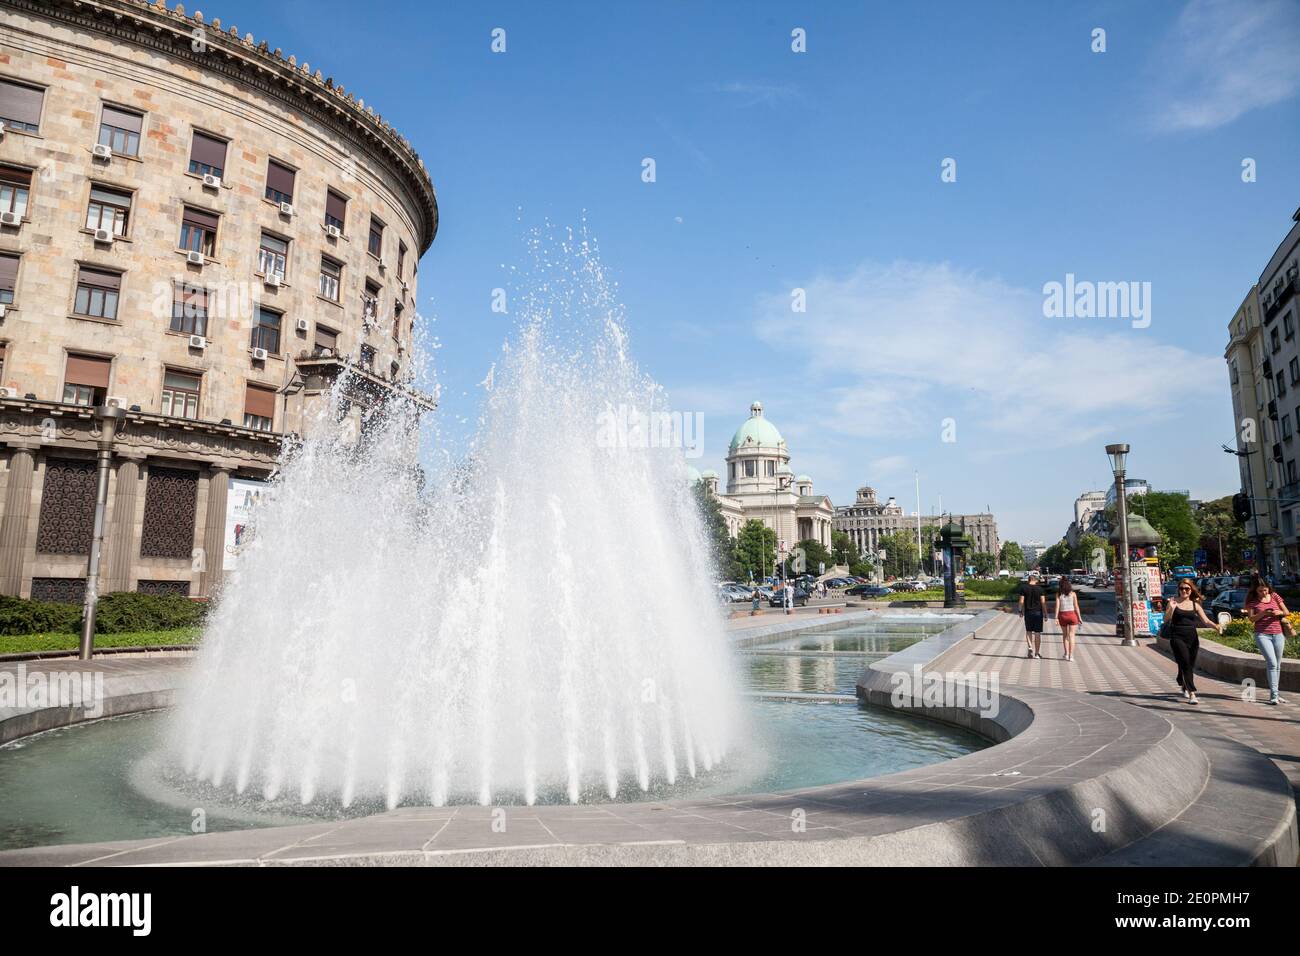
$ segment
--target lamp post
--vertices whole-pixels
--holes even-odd
[[[1130,563],[1128,528],[1128,514],[1125,485],[1126,457],[1129,451],[1129,444],[1119,443],[1106,446],[1106,452],[1111,459],[1113,472],[1115,477],[1121,550],[1120,561],[1120,575],[1121,585],[1119,596],[1123,606],[1120,620],[1123,646],[1136,646],[1132,613]]]
[[[122,408],[105,405],[96,408],[94,414],[101,426],[97,455],[97,490],[92,539],[88,562],[83,607],[83,617],[78,657],[82,660],[90,660],[92,656],[98,595],[100,559],[104,534],[104,523],[108,496],[109,476],[112,460],[112,448],[119,424],[125,417],[125,412]]]

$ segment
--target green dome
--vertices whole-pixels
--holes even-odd
[[[810,476],[806,475],[799,475],[795,480],[799,484],[806,483],[811,484],[812,480]]]
[[[688,480],[688,484],[692,486],[697,482],[701,480],[702,476],[700,472],[694,467],[688,464],[687,466]]]
[[[761,403],[755,401],[751,406],[751,416],[736,431],[729,446],[733,450],[747,445],[752,446],[773,448],[785,446],[784,440],[776,427],[764,417]]]
[[[780,475],[792,474],[792,470],[787,464],[783,463],[776,468],[776,473]]]
[[[719,476],[717,472],[711,469],[708,469],[701,473],[701,477],[707,479],[717,479]]]

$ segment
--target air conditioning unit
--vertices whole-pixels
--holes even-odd
[[[265,285],[274,288],[279,288],[281,284],[281,276],[277,273],[272,272],[265,274],[264,279]]]
[[[17,389],[6,386],[0,386],[0,400],[6,399],[10,400],[20,398]]]
[[[103,144],[96,144],[93,148],[93,154],[96,159],[105,160],[111,160],[113,155],[111,148]]]
[[[12,226],[16,227],[21,225],[22,219],[20,215],[15,212],[9,211],[0,212],[0,225]]]
[[[114,240],[114,235],[112,231],[108,229],[101,228],[94,231],[94,241],[98,243],[107,243],[111,244]]]
[[[301,332],[306,332],[310,330],[310,323],[308,319],[299,317],[297,320],[296,325],[297,330]]]
[[[0,321],[5,317],[6,313],[7,306],[0,302]]]
[[[409,285],[408,281],[403,279],[401,282],[401,287],[404,293],[405,292],[409,291]]]
[[[199,251],[189,250],[186,255],[188,264],[203,266],[205,261],[203,254]]]
[[[294,208],[292,204],[288,202],[281,202],[279,205],[280,214],[287,217],[291,217],[294,213]]]
[[[328,237],[334,239],[340,238],[342,234],[340,228],[332,224],[328,224],[325,228]]]
[[[219,189],[222,183],[221,177],[211,174],[205,174],[202,179],[203,185],[206,188]]]
[[[254,348],[252,351],[253,359],[257,361],[265,361],[269,355],[265,348]]]
[[[387,264],[383,258],[378,258],[378,264],[380,271],[385,271],[387,268]]]
[[[189,347],[197,349],[205,349],[207,344],[205,336],[194,334],[189,336]]]
[[[0,140],[3,140],[5,131],[5,127],[3,121],[0,121]]]
[[[128,410],[129,405],[128,400],[120,396],[110,396],[105,400],[105,405],[110,408],[120,409],[124,411]]]

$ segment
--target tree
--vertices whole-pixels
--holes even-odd
[[[709,556],[718,580],[741,580],[745,577],[744,572],[736,558],[734,544],[730,536],[718,502],[703,481],[696,481],[691,489],[706,532]]]
[[[1038,562],[1040,570],[1056,573],[1064,573],[1070,570],[1071,553],[1067,542],[1063,539],[1045,550],[1041,555]]]
[[[988,576],[994,573],[996,567],[996,563],[994,555],[986,553],[976,553],[971,556],[970,563],[975,567],[975,574],[979,576]]]
[[[1070,568],[1083,568],[1091,572],[1104,571],[1110,562],[1109,553],[1106,542],[1097,535],[1086,533],[1081,535],[1077,544],[1071,551],[1070,558]]]
[[[1233,515],[1232,496],[1225,497],[1204,503],[1194,516],[1202,531],[1201,547],[1206,550],[1211,568],[1234,569],[1240,567],[1242,552],[1252,546],[1245,530],[1244,524]]]
[[[742,571],[741,577],[758,579],[773,572],[776,564],[776,547],[777,541],[775,531],[758,519],[750,519],[742,526],[736,541],[735,557]]]
[[[1161,535],[1160,558],[1170,566],[1191,564],[1201,535],[1187,495],[1177,492],[1163,492],[1151,491],[1129,499],[1130,511],[1141,513]]]
[[[790,558],[789,566],[792,573],[806,572],[815,576],[821,573],[819,566],[823,564],[827,570],[834,563],[830,553],[821,542],[814,539],[804,539],[796,544],[796,556],[800,549],[803,553],[803,568],[796,567],[797,561],[795,555]]]
[[[846,532],[832,530],[831,551],[834,559],[834,563],[851,565],[861,560],[861,555],[852,537]]]
[[[918,570],[918,557],[914,533],[903,530],[896,530],[879,538],[879,548],[887,553],[883,565],[885,576],[898,577],[914,573]]]
[[[1023,571],[1026,566],[1024,552],[1020,545],[1014,541],[1007,541],[1003,543],[1000,553],[1001,566],[1011,571]]]

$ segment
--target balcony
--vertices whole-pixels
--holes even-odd
[[[1264,309],[1265,322],[1270,321],[1281,311],[1294,295],[1299,281],[1297,277],[1292,276],[1288,278],[1280,290],[1275,290]]]
[[[1300,502],[1300,482],[1293,482],[1282,487],[1278,492],[1279,504],[1283,508]]]
[[[438,406],[435,399],[411,386],[406,380],[389,375],[384,375],[338,354],[329,348],[316,351],[302,351],[294,359],[295,366],[304,379],[309,390],[328,388],[340,374],[350,374],[354,396],[366,400],[369,405],[388,398],[398,397],[409,401],[423,411],[432,411]]]

